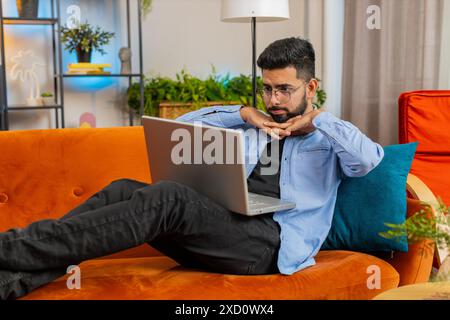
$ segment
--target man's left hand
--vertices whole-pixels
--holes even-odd
[[[268,122],[264,123],[264,125],[273,129],[278,128],[290,132],[292,137],[293,136],[306,135],[316,130],[315,126],[313,125],[312,121],[316,116],[322,112],[321,110],[315,110],[301,116],[299,116],[289,119],[286,123]]]

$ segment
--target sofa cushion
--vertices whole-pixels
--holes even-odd
[[[450,91],[416,91],[403,93],[399,98],[399,143],[420,142],[417,151],[418,154],[431,154],[450,155],[450,132],[447,127],[450,122]]]
[[[331,229],[322,249],[329,249],[352,250],[365,252],[386,251],[401,251],[405,252],[409,249],[406,237],[400,239],[387,239],[380,236],[379,232],[385,232],[390,229],[384,223],[399,224],[405,223],[407,210],[406,193],[406,181],[416,149],[417,143],[388,146],[384,148],[385,155],[381,163],[364,177],[348,178],[343,180],[338,190],[336,205]]]
[[[322,251],[317,256],[315,265],[290,276],[281,275],[249,276],[225,275],[184,268],[169,258],[164,256],[143,258],[92,260],[81,263],[81,289],[69,290],[66,286],[67,276],[62,277],[42,287],[22,298],[26,300],[41,299],[86,299],[101,300],[105,299],[176,300],[246,299],[251,300],[270,299],[370,299],[384,291],[397,287],[400,277],[393,267],[384,261],[373,256],[349,251]],[[370,267],[379,269],[381,289],[369,289],[367,283],[373,275]]]

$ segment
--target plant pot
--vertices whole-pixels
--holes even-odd
[[[42,97],[41,99],[44,106],[53,106],[55,105],[55,101],[54,97]]]
[[[38,16],[39,0],[16,0],[16,4],[18,12],[20,18],[29,19],[36,19]]]
[[[81,47],[77,47],[76,50],[77,55],[77,59],[79,63],[89,63],[91,62],[92,54],[92,49],[91,49],[87,52],[81,49]]]
[[[204,102],[196,104],[190,103],[174,103],[162,101],[159,105],[159,117],[167,119],[174,119],[192,111],[198,110],[200,108],[213,106],[234,105],[240,104],[238,102],[227,102],[223,101],[211,102]]]

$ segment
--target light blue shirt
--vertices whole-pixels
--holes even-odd
[[[313,119],[313,125],[318,129],[313,132],[304,136],[287,137],[283,149],[280,177],[280,199],[296,203],[295,209],[275,212],[273,218],[280,226],[281,230],[280,237],[281,243],[278,255],[278,269],[283,274],[290,275],[298,271],[315,264],[314,258],[320,249],[328,234],[331,226],[339,185],[344,177],[361,177],[368,173],[380,163],[384,155],[383,147],[372,141],[351,123],[342,120],[327,112],[322,112]],[[256,129],[251,125],[244,122],[240,115],[240,106],[214,106],[195,111],[181,116],[177,120],[187,122],[200,122],[204,124],[219,127],[244,130],[244,136],[249,128]],[[246,178],[250,176],[257,162],[249,159],[259,159],[267,144],[270,139],[259,139],[253,134],[245,137]]]

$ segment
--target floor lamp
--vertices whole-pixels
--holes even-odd
[[[251,22],[252,30],[252,76],[253,98],[253,107],[257,107],[257,87],[256,64],[256,22],[269,22],[290,19],[289,8],[289,0],[222,0],[221,5],[221,20],[225,22]]]

